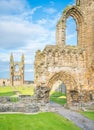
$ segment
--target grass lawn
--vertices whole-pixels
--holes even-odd
[[[39,114],[32,115],[18,114],[0,114],[0,130],[82,130],[73,124],[73,123],[57,114],[53,113],[41,113]]]
[[[81,114],[92,120],[94,120],[94,111],[90,112],[86,111],[85,112],[81,112]]]
[[[29,95],[33,95],[34,93],[34,87],[30,86],[21,86],[23,87],[18,86],[14,88],[16,89],[15,90],[20,92],[22,94]]]
[[[11,87],[7,86],[8,87],[0,87],[0,96],[13,96],[14,94],[13,89]]]
[[[66,95],[59,92],[55,92],[53,93],[52,93],[50,97],[50,101],[52,101],[62,105],[66,104]]]
[[[18,87],[20,86],[14,87],[7,86],[5,87],[0,87],[0,96],[15,96],[15,94],[16,96],[15,91],[19,91],[20,94],[31,95],[33,95],[34,91],[34,89],[31,85],[31,87],[26,86]]]

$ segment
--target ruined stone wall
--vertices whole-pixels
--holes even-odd
[[[74,75],[75,79],[76,77],[77,82],[79,81],[81,82],[85,73],[86,69],[86,54],[84,50],[79,48],[73,47],[66,47],[62,49],[57,46],[49,46],[45,48],[43,52],[37,52],[36,58],[35,63],[36,72],[35,75],[36,77],[34,78],[38,78],[37,82],[39,81],[40,83],[40,81],[44,83],[50,79],[53,75],[54,74],[62,71],[63,72],[71,72],[71,75]],[[41,76],[42,74],[42,78],[41,80]],[[38,54],[39,57],[37,57]],[[41,58],[42,56],[42,60]]]
[[[23,54],[20,62],[14,62],[14,59],[12,54],[11,53],[10,60],[10,82],[11,86],[18,86],[22,85],[20,86],[24,85],[24,56]]]
[[[94,95],[94,1],[92,0],[78,0],[75,6],[69,6],[64,10],[62,15],[58,23],[57,22],[56,33],[56,45],[54,46],[46,46],[44,50],[42,51],[37,51],[35,59],[35,82],[36,86],[45,86],[50,88],[51,89],[53,85],[56,81],[61,80],[66,86],[67,99],[67,103],[70,104],[75,101],[80,102],[83,96],[83,101],[86,102],[91,100],[92,95]],[[76,46],[67,46],[65,42],[66,26],[66,21],[69,16],[72,16],[75,20],[77,25],[78,39],[78,45]]]
[[[5,87],[5,86],[9,86],[10,84],[10,80],[8,79],[0,79],[0,86]]]

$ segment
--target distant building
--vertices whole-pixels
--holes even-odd
[[[24,85],[24,54],[22,54],[22,57],[20,62],[14,62],[14,59],[12,54],[11,53],[10,60],[10,82],[11,86],[17,86],[22,85],[20,86]]]
[[[4,86],[3,87],[10,85],[10,80],[8,79],[0,79],[0,86]]]

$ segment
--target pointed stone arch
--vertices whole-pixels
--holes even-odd
[[[65,44],[65,37],[66,31],[65,33],[66,27],[66,22],[67,18],[71,16],[72,17],[74,17],[72,18],[76,21],[78,36],[78,41],[77,39],[78,43],[78,46],[84,46],[82,44],[84,40],[83,38],[84,32],[83,28],[84,20],[83,14],[80,9],[76,6],[71,6],[73,7],[69,6],[63,11],[63,15],[59,21],[57,25],[56,37],[57,41],[57,45],[62,46],[66,45]]]
[[[74,99],[72,99],[73,94],[72,96],[73,93],[71,92],[75,92],[78,93],[78,87],[76,82],[73,76],[72,77],[69,73],[65,72],[58,72],[60,73],[55,73],[49,80],[47,86],[51,89],[53,85],[53,83],[54,85],[56,81],[60,80],[65,84],[66,88],[67,103],[67,104],[71,104],[72,103]],[[78,97],[77,98],[78,100]]]
[[[64,81],[62,82],[68,86],[67,89],[71,89],[72,90],[77,89],[77,85],[75,80],[73,79],[75,78],[68,73],[66,72],[60,72],[56,73],[52,76],[48,82],[48,86],[51,88],[54,83],[58,80]]]

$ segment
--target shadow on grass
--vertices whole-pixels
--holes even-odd
[[[83,111],[85,112],[81,112],[81,114],[94,121],[94,111]]]
[[[14,92],[0,92],[0,96],[13,96],[14,94]]]

